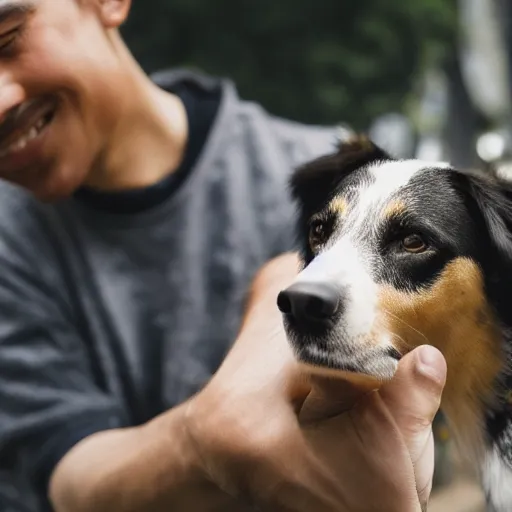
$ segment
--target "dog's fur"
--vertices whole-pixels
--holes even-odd
[[[340,144],[333,154],[322,157],[299,168],[291,178],[291,189],[299,207],[299,231],[304,266],[289,290],[326,284],[337,289],[339,303],[335,313],[319,322],[306,318],[302,309],[293,310],[286,292],[280,295],[279,303],[288,337],[298,360],[312,371],[337,375],[367,375],[382,382],[393,377],[400,357],[416,346],[427,343],[438,347],[447,359],[448,375],[441,405],[466,453],[470,453],[480,472],[490,508],[498,512],[511,512],[512,505],[512,377],[509,372],[512,343],[512,193],[509,186],[493,177],[460,171],[448,165],[395,159],[364,137],[357,137]]]

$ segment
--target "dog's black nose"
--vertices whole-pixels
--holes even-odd
[[[322,282],[305,282],[301,283],[295,283],[278,295],[277,304],[281,312],[292,317],[299,322],[311,322],[320,323],[325,322],[331,319],[339,312],[340,304],[340,291],[333,284]]]

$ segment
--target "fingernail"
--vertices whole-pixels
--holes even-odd
[[[440,351],[429,345],[425,345],[418,347],[418,355],[420,364],[418,370],[428,377],[433,378],[439,381],[443,381],[446,377],[446,363]]]

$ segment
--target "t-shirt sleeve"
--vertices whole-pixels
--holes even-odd
[[[9,209],[0,222],[0,470],[10,472],[23,471],[39,489],[43,486],[45,493],[49,477],[62,456],[78,442],[97,431],[126,426],[126,415],[120,404],[102,386],[91,365],[90,348],[85,335],[80,332],[80,321],[74,312],[70,288],[61,275],[58,250],[44,236],[43,220],[30,218],[28,212],[20,210],[17,219]]]
[[[348,125],[341,123],[337,125],[328,126],[314,125],[309,125],[274,117],[272,121],[273,130],[292,169],[294,169],[310,160],[314,159],[337,150],[338,144],[346,138],[353,136],[354,132]]]

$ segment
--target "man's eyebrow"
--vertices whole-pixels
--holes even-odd
[[[13,17],[18,16],[29,13],[35,9],[35,2],[32,1],[16,2],[9,1],[5,2],[0,2],[0,24],[8,20]]]

